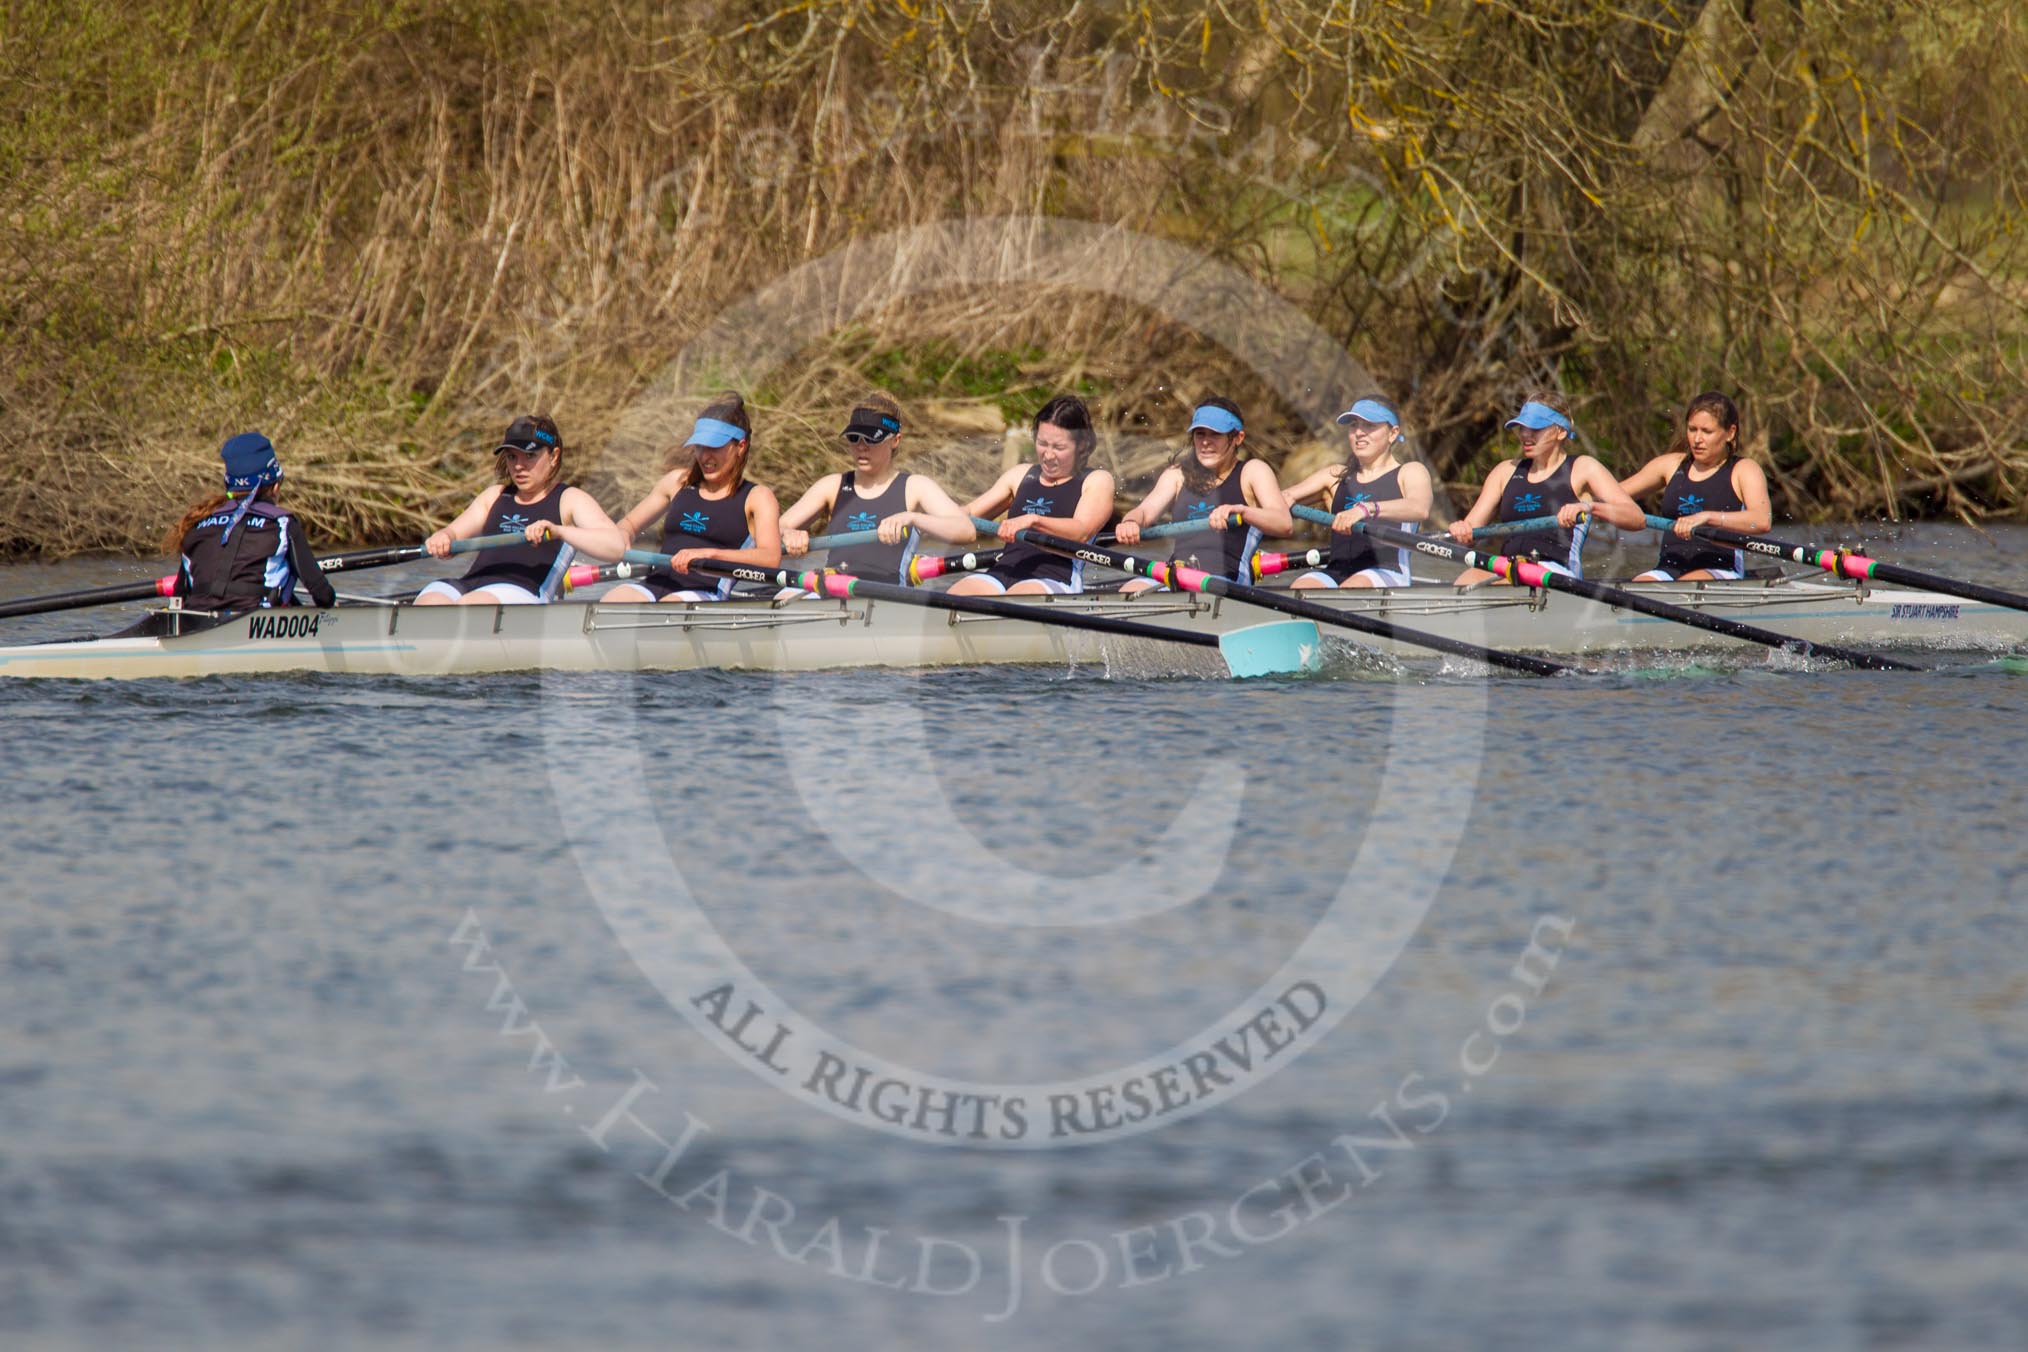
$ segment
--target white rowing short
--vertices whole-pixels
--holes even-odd
[[[1050,595],[1066,595],[1077,594],[1078,590],[1068,583],[1056,579],[1046,578],[1032,578],[1025,581],[1039,582]],[[1007,584],[987,573],[982,572],[972,575],[991,583],[1000,594],[1005,594],[1009,589]]]
[[[726,598],[718,589],[703,591],[685,589],[672,591],[659,598],[662,602],[690,602],[694,603],[713,602]],[[602,601],[616,600],[624,591],[644,602],[655,602],[658,598],[646,588],[634,583],[620,583],[598,598]]]
[[[1366,568],[1353,573],[1342,584],[1326,571],[1312,571],[1302,575],[1302,579],[1313,579],[1313,586],[1336,588],[1349,585],[1354,578],[1366,578],[1371,586],[1386,588],[1404,588],[1411,585],[1411,579],[1407,571],[1398,569]]]
[[[1674,574],[1660,569],[1653,569],[1636,576],[1632,580],[1638,582],[1674,582],[1680,579]],[[1710,580],[1740,580],[1744,574],[1738,571],[1729,569],[1707,569]]]
[[[454,602],[462,600],[467,596],[484,596],[498,605],[544,604],[542,598],[526,588],[514,583],[502,582],[489,583],[468,593],[462,592],[448,581],[438,580],[429,584],[418,593],[417,600],[430,596],[439,596]]]

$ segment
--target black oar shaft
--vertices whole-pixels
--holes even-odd
[[[1693,528],[1692,535],[1769,557],[1783,559],[1822,569],[1852,580],[1893,582],[2012,609],[2028,610],[2028,595],[1933,574],[1874,559],[1852,551],[1809,544],[1795,544],[1708,524]]]
[[[0,619],[135,600],[142,600],[171,595],[174,576],[126,584],[21,599],[0,604]]]
[[[1159,560],[1151,560],[1030,530],[1020,532],[1020,538],[1028,543],[1105,567],[1241,602],[1330,625],[1536,675],[1553,675],[1571,670],[1564,665],[1530,655],[1510,653],[1404,627],[1377,618],[1341,611],[1282,592],[1243,584],[1212,574]]]
[[[1371,538],[1469,567],[1477,567],[1517,581],[1578,596],[1748,642],[1781,649],[1805,656],[1820,656],[1871,669],[1920,670],[1916,666],[1883,656],[1782,634],[1591,581],[1565,576],[1524,560],[1480,552],[1438,536],[1420,535],[1366,522],[1361,527]]]
[[[174,595],[175,575],[148,581],[0,602],[0,619]],[[427,557],[427,550],[421,543],[374,548],[329,556],[318,561],[320,571],[326,574],[383,566]],[[456,541],[451,546],[452,553],[475,552],[517,543],[524,539],[520,533],[506,533]]]
[[[944,592],[910,587],[833,572],[797,571],[728,564],[715,560],[696,560],[692,570],[742,581],[807,590],[821,596],[885,600],[925,608],[1011,619],[1037,624],[1203,647],[1219,647],[1219,639],[1213,635],[1060,609],[1044,603],[1025,603],[970,596],[953,596]]]

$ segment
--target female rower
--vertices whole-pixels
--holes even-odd
[[[1661,550],[1656,567],[1635,577],[1636,581],[1684,581],[1741,578],[1745,570],[1743,551],[1715,546],[1692,537],[1697,525],[1710,524],[1750,533],[1764,532],[1772,526],[1772,516],[1765,474],[1758,464],[1738,454],[1739,413],[1732,399],[1719,392],[1705,392],[1692,400],[1685,411],[1680,446],[1653,459],[1618,485],[1630,498],[1661,487],[1660,512],[1676,522]]]
[[[1508,535],[1494,542],[1498,553],[1521,559],[1534,554],[1544,567],[1571,576],[1582,577],[1581,553],[1590,515],[1625,529],[1641,529],[1646,522],[1642,511],[1620,488],[1615,478],[1593,457],[1574,451],[1575,425],[1558,396],[1545,392],[1533,394],[1504,426],[1518,430],[1521,456],[1498,464],[1488,476],[1471,511],[1448,528],[1457,543],[1471,543],[1474,529],[1496,523],[1518,522],[1554,513],[1556,525]],[[1462,586],[1493,578],[1489,571],[1469,567],[1454,580]]]
[[[1293,529],[1293,520],[1272,468],[1263,460],[1241,457],[1246,434],[1239,405],[1228,399],[1212,395],[1198,402],[1189,431],[1190,445],[1161,471],[1147,496],[1123,516],[1114,530],[1119,545],[1138,544],[1144,528],[1167,516],[1178,521],[1206,521],[1221,537],[1210,569],[1231,580],[1251,582],[1246,566],[1263,535],[1285,535]],[[1159,585],[1144,578],[1125,583],[1123,591],[1143,590]]]
[[[822,477],[780,517],[782,551],[795,558],[809,551],[809,526],[822,515],[833,533],[878,530],[879,542],[840,547],[829,552],[828,563],[866,577],[903,581],[918,532],[952,545],[975,541],[977,528],[947,493],[927,475],[898,470],[893,464],[903,438],[900,406],[890,396],[876,390],[862,398],[851,412],[841,436],[854,468]]]
[[[998,529],[999,539],[1008,542],[990,569],[965,576],[950,588],[951,594],[1065,594],[1081,591],[1081,566],[1062,556],[1015,540],[1020,530],[1033,529],[1080,541],[1092,539],[1112,514],[1115,482],[1111,472],[1088,467],[1098,439],[1085,404],[1073,395],[1059,395],[1044,405],[1033,422],[1036,464],[1014,466],[964,509],[967,516],[994,516],[1004,511],[1011,513]]]
[[[261,433],[247,432],[229,438],[220,449],[226,491],[193,507],[175,529],[169,546],[181,555],[173,593],[194,610],[237,611],[294,604],[295,587],[299,582],[319,608],[335,605],[336,596],[290,513],[277,507],[277,487],[283,476],[271,443]]]
[[[742,397],[729,393],[710,402],[699,415],[684,445],[690,451],[689,462],[667,473],[619,522],[620,532],[630,541],[660,514],[664,520],[659,552],[674,555],[671,563],[634,582],[618,585],[601,597],[604,602],[693,602],[719,600],[730,594],[732,579],[689,570],[701,558],[768,568],[778,566],[782,554],[779,505],[771,489],[746,479],[744,471],[750,450],[751,425]]]
[[[463,577],[433,581],[416,596],[416,604],[531,604],[552,601],[575,551],[604,559],[617,559],[627,546],[619,530],[590,494],[562,482],[563,443],[555,423],[544,415],[525,415],[512,421],[495,453],[499,483],[483,491],[451,524],[428,537],[424,546],[433,557],[448,558],[454,540],[521,531],[527,543],[485,551]]]
[[[1427,468],[1417,461],[1403,459],[1399,452],[1403,439],[1396,411],[1384,401],[1371,396],[1358,400],[1336,420],[1347,429],[1348,454],[1341,464],[1326,466],[1284,492],[1290,506],[1320,493],[1333,515],[1331,552],[1324,569],[1305,573],[1293,582],[1293,588],[1370,587],[1405,587],[1410,585],[1409,550],[1396,548],[1388,559],[1354,526],[1366,520],[1385,520],[1414,527],[1427,520],[1433,501],[1433,484]]]

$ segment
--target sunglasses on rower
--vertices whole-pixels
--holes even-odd
[[[884,428],[870,431],[847,431],[841,434],[844,441],[851,445],[877,445],[888,439],[892,434]]]

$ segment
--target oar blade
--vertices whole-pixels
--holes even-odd
[[[1321,664],[1323,644],[1316,624],[1308,620],[1287,620],[1262,623],[1233,630],[1220,635],[1219,647],[1232,676],[1240,678],[1303,673],[1316,670]]]

